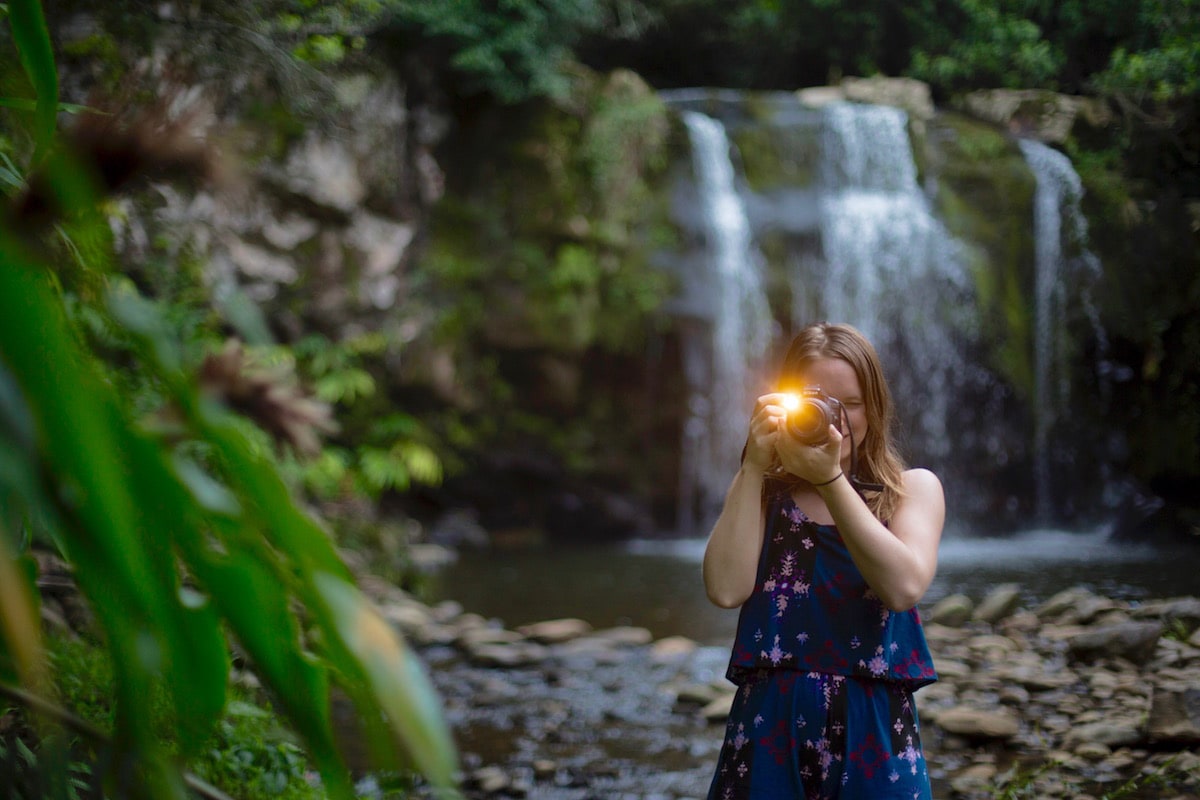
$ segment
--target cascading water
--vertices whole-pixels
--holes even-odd
[[[1103,351],[1103,332],[1095,319],[1090,332],[1077,326],[1089,307],[1083,271],[1095,277],[1100,265],[1087,254],[1079,178],[1064,155],[1034,142],[1021,142],[1022,156],[1036,177],[1033,286],[1023,289],[1023,265],[993,261],[981,243],[956,240],[934,210],[934,198],[965,208],[965,196],[940,193],[937,169],[927,169],[924,186],[904,110],[842,101],[809,108],[792,94],[683,91],[665,96],[680,112],[693,146],[689,176],[676,187],[672,207],[690,245],[679,268],[683,291],[676,305],[690,399],[684,430],[679,529],[700,533],[720,503],[741,447],[751,403],[775,365],[762,363],[777,333],[767,309],[790,330],[818,320],[846,322],[862,330],[878,349],[897,404],[898,434],[911,463],[938,471],[959,509],[978,519],[1051,521],[1056,513],[1076,514],[1072,500],[1054,487],[1069,488],[1062,470],[1071,469],[1072,490],[1092,490],[1071,449],[1072,420],[1063,414],[1069,385],[1080,377],[1076,363],[1082,337]],[[969,217],[965,227],[960,209],[956,231],[994,224],[991,217]],[[933,149],[954,136],[945,125],[928,142]],[[1031,299],[1028,328],[1018,304],[1025,292]],[[787,295],[767,298],[766,285]],[[1023,252],[1010,239],[1008,254]]]
[[[697,191],[700,201],[703,248],[700,269],[691,271],[684,279],[693,313],[709,322],[711,336],[685,339],[684,365],[689,387],[688,418],[684,423],[683,464],[681,472],[679,528],[693,530],[697,505],[705,498],[720,497],[732,475],[744,439],[749,412],[757,392],[756,377],[772,335],[772,321],[763,286],[761,258],[754,249],[745,209],[736,187],[729,142],[723,125],[712,117],[688,110],[681,114],[690,138]]]
[[[676,314],[702,319],[700,335],[684,340],[684,360],[691,396],[684,432],[679,528],[694,531],[693,508],[702,516],[718,504],[736,466],[753,397],[768,385],[751,385],[768,374],[762,360],[775,333],[765,292],[762,262],[753,234],[785,228],[792,239],[804,242],[788,255],[793,327],[822,319],[851,323],[866,333],[882,354],[896,388],[913,399],[908,424],[934,457],[946,451],[946,382],[964,373],[955,343],[958,339],[941,320],[948,297],[962,291],[965,276],[954,242],[933,215],[918,183],[904,112],[893,108],[839,103],[820,110],[804,109],[793,98],[773,96],[779,135],[811,140],[817,167],[813,186],[788,188],[773,196],[758,195],[738,182],[735,154],[721,122],[686,106],[693,96],[675,95],[692,147],[695,198],[687,194],[688,202],[699,202],[703,258],[690,260]]]
[[[846,322],[862,330],[881,353],[891,381],[912,410],[909,416],[929,456],[944,456],[949,448],[946,434],[947,406],[954,394],[950,383],[965,371],[946,315],[954,297],[966,291],[966,275],[957,244],[935,217],[919,185],[904,111],[895,108],[842,103],[824,108],[821,132],[820,206],[819,223],[822,258],[810,262],[793,277],[797,324],[817,318]]]
[[[1052,513],[1053,473],[1048,456],[1051,444],[1050,435],[1069,399],[1070,378],[1067,368],[1069,337],[1064,326],[1067,282],[1072,276],[1068,253],[1079,252],[1084,269],[1094,278],[1100,266],[1086,248],[1087,225],[1079,205],[1083,192],[1080,178],[1066,155],[1039,142],[1022,139],[1019,146],[1036,180],[1034,208],[1035,262],[1034,297],[1034,424],[1033,439],[1035,483],[1035,510],[1041,520],[1049,519]]]

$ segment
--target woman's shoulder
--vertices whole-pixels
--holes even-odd
[[[941,482],[937,475],[929,469],[920,467],[905,469],[902,474],[902,481],[906,489],[912,486],[915,488],[923,486],[934,486],[941,487]]]
[[[917,505],[925,507],[944,508],[945,499],[942,483],[936,474],[929,469],[921,468],[911,468],[904,471],[901,476],[901,507]]]

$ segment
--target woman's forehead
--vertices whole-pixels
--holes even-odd
[[[837,358],[822,358],[806,363],[797,376],[805,386],[819,386],[825,391],[834,396],[861,394],[862,389],[856,372],[850,362]]]

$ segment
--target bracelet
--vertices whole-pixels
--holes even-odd
[[[816,483],[810,484],[814,487],[818,487],[825,486],[831,484],[836,481],[844,475],[844,471],[839,471],[838,475],[824,482],[820,483]]]

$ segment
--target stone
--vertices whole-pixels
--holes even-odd
[[[1075,755],[1090,761],[1100,761],[1106,759],[1111,753],[1111,748],[1101,742],[1089,741],[1080,743],[1074,750]]]
[[[1147,727],[1149,736],[1153,741],[1178,743],[1190,746],[1200,745],[1200,688],[1190,688],[1182,691],[1164,691],[1157,689],[1153,692]]]
[[[960,795],[966,795],[990,789],[996,777],[998,770],[994,764],[978,763],[967,766],[951,779],[951,788]]]
[[[731,709],[735,696],[734,694],[726,694],[716,698],[710,702],[701,709],[700,714],[704,719],[710,722],[721,722],[727,719]]]
[[[246,242],[230,234],[225,237],[223,242],[229,258],[236,270],[245,276],[258,281],[283,284],[292,284],[299,278],[299,273],[294,262],[288,257]]]
[[[838,102],[844,102],[847,98],[843,89],[836,86],[820,86],[816,87],[807,87],[797,91],[796,96],[800,103],[811,108],[820,108]]]
[[[616,646],[637,646],[649,644],[653,639],[653,635],[648,629],[631,626],[619,626],[595,631],[588,636]]]
[[[1086,601],[1094,600],[1097,596],[1085,587],[1075,586],[1058,592],[1039,605],[1035,612],[1038,617],[1044,620],[1058,618],[1071,609]]]
[[[710,703],[720,695],[728,692],[722,692],[712,685],[705,683],[694,683],[682,686],[677,690],[676,697],[677,703],[704,706]]]
[[[673,661],[685,657],[694,653],[698,646],[696,642],[684,636],[669,636],[654,642],[651,648],[652,658],[657,661]]]
[[[389,603],[382,606],[380,611],[385,620],[396,626],[403,634],[410,635],[433,622],[433,618],[428,609],[423,606],[413,603]]]
[[[545,656],[544,650],[539,646],[529,644],[525,645],[483,644],[471,648],[468,652],[468,657],[472,663],[485,667],[512,668],[533,665],[543,660]]]
[[[289,213],[282,219],[269,218],[262,226],[261,232],[265,240],[277,249],[287,251],[312,238],[318,233],[319,225],[313,220],[295,213]]]
[[[968,113],[1002,127],[1015,135],[1026,136],[1050,143],[1063,144],[1079,122],[1092,127],[1103,127],[1111,121],[1112,116],[1107,103],[1101,100],[1060,94],[1041,90],[990,89],[972,92],[964,96],[961,104]]]
[[[530,640],[545,644],[557,644],[569,641],[585,635],[592,631],[591,624],[581,619],[575,618],[562,618],[560,619],[548,620],[518,627],[518,631]]]
[[[511,644],[521,641],[525,638],[520,633],[500,628],[482,627],[470,627],[460,631],[457,642],[466,649],[484,645]]]
[[[1144,738],[1142,730],[1136,719],[1113,718],[1090,723],[1072,726],[1067,732],[1064,738],[1064,746],[1073,749],[1083,743],[1099,743],[1111,748],[1130,746],[1138,743]]]
[[[964,594],[953,594],[941,599],[935,604],[929,613],[928,618],[930,622],[955,628],[960,627],[968,621],[974,609],[973,601]]]
[[[1164,603],[1160,608],[1160,619],[1169,629],[1178,631],[1187,637],[1200,629],[1200,598],[1184,598]]]
[[[934,118],[935,110],[929,85],[921,81],[909,78],[892,78],[878,75],[866,78],[848,77],[842,79],[840,86],[846,98],[851,101],[896,107],[904,110],[915,120],[926,121]]]
[[[470,783],[486,794],[496,794],[507,790],[511,785],[511,779],[501,768],[494,766],[487,766],[480,769],[471,774]]]
[[[996,658],[1019,651],[1020,647],[1016,642],[1008,637],[994,634],[986,634],[971,638],[968,646],[971,652],[981,654],[987,658]]]
[[[1135,664],[1144,664],[1152,658],[1159,639],[1163,632],[1163,626],[1158,622],[1130,622],[1093,628],[1068,639],[1068,649],[1073,657],[1083,660],[1093,660],[1101,658],[1124,658]]]
[[[360,176],[358,161],[350,151],[340,142],[324,138],[316,134],[309,134],[289,155],[283,174],[287,188],[321,206],[343,213],[353,212],[366,197],[367,189]]]
[[[1021,599],[1021,588],[1019,584],[1013,583],[1006,583],[993,588],[975,609],[972,618],[976,621],[994,625],[1004,618],[1012,614],[1019,606]]]
[[[971,674],[971,667],[967,664],[957,660],[935,658],[935,668],[940,679],[945,680],[954,680],[966,677]]]
[[[938,713],[936,724],[947,732],[969,739],[997,739],[1006,740],[1015,737],[1020,731],[1019,717],[1010,709],[988,709],[965,706],[958,706]]]

